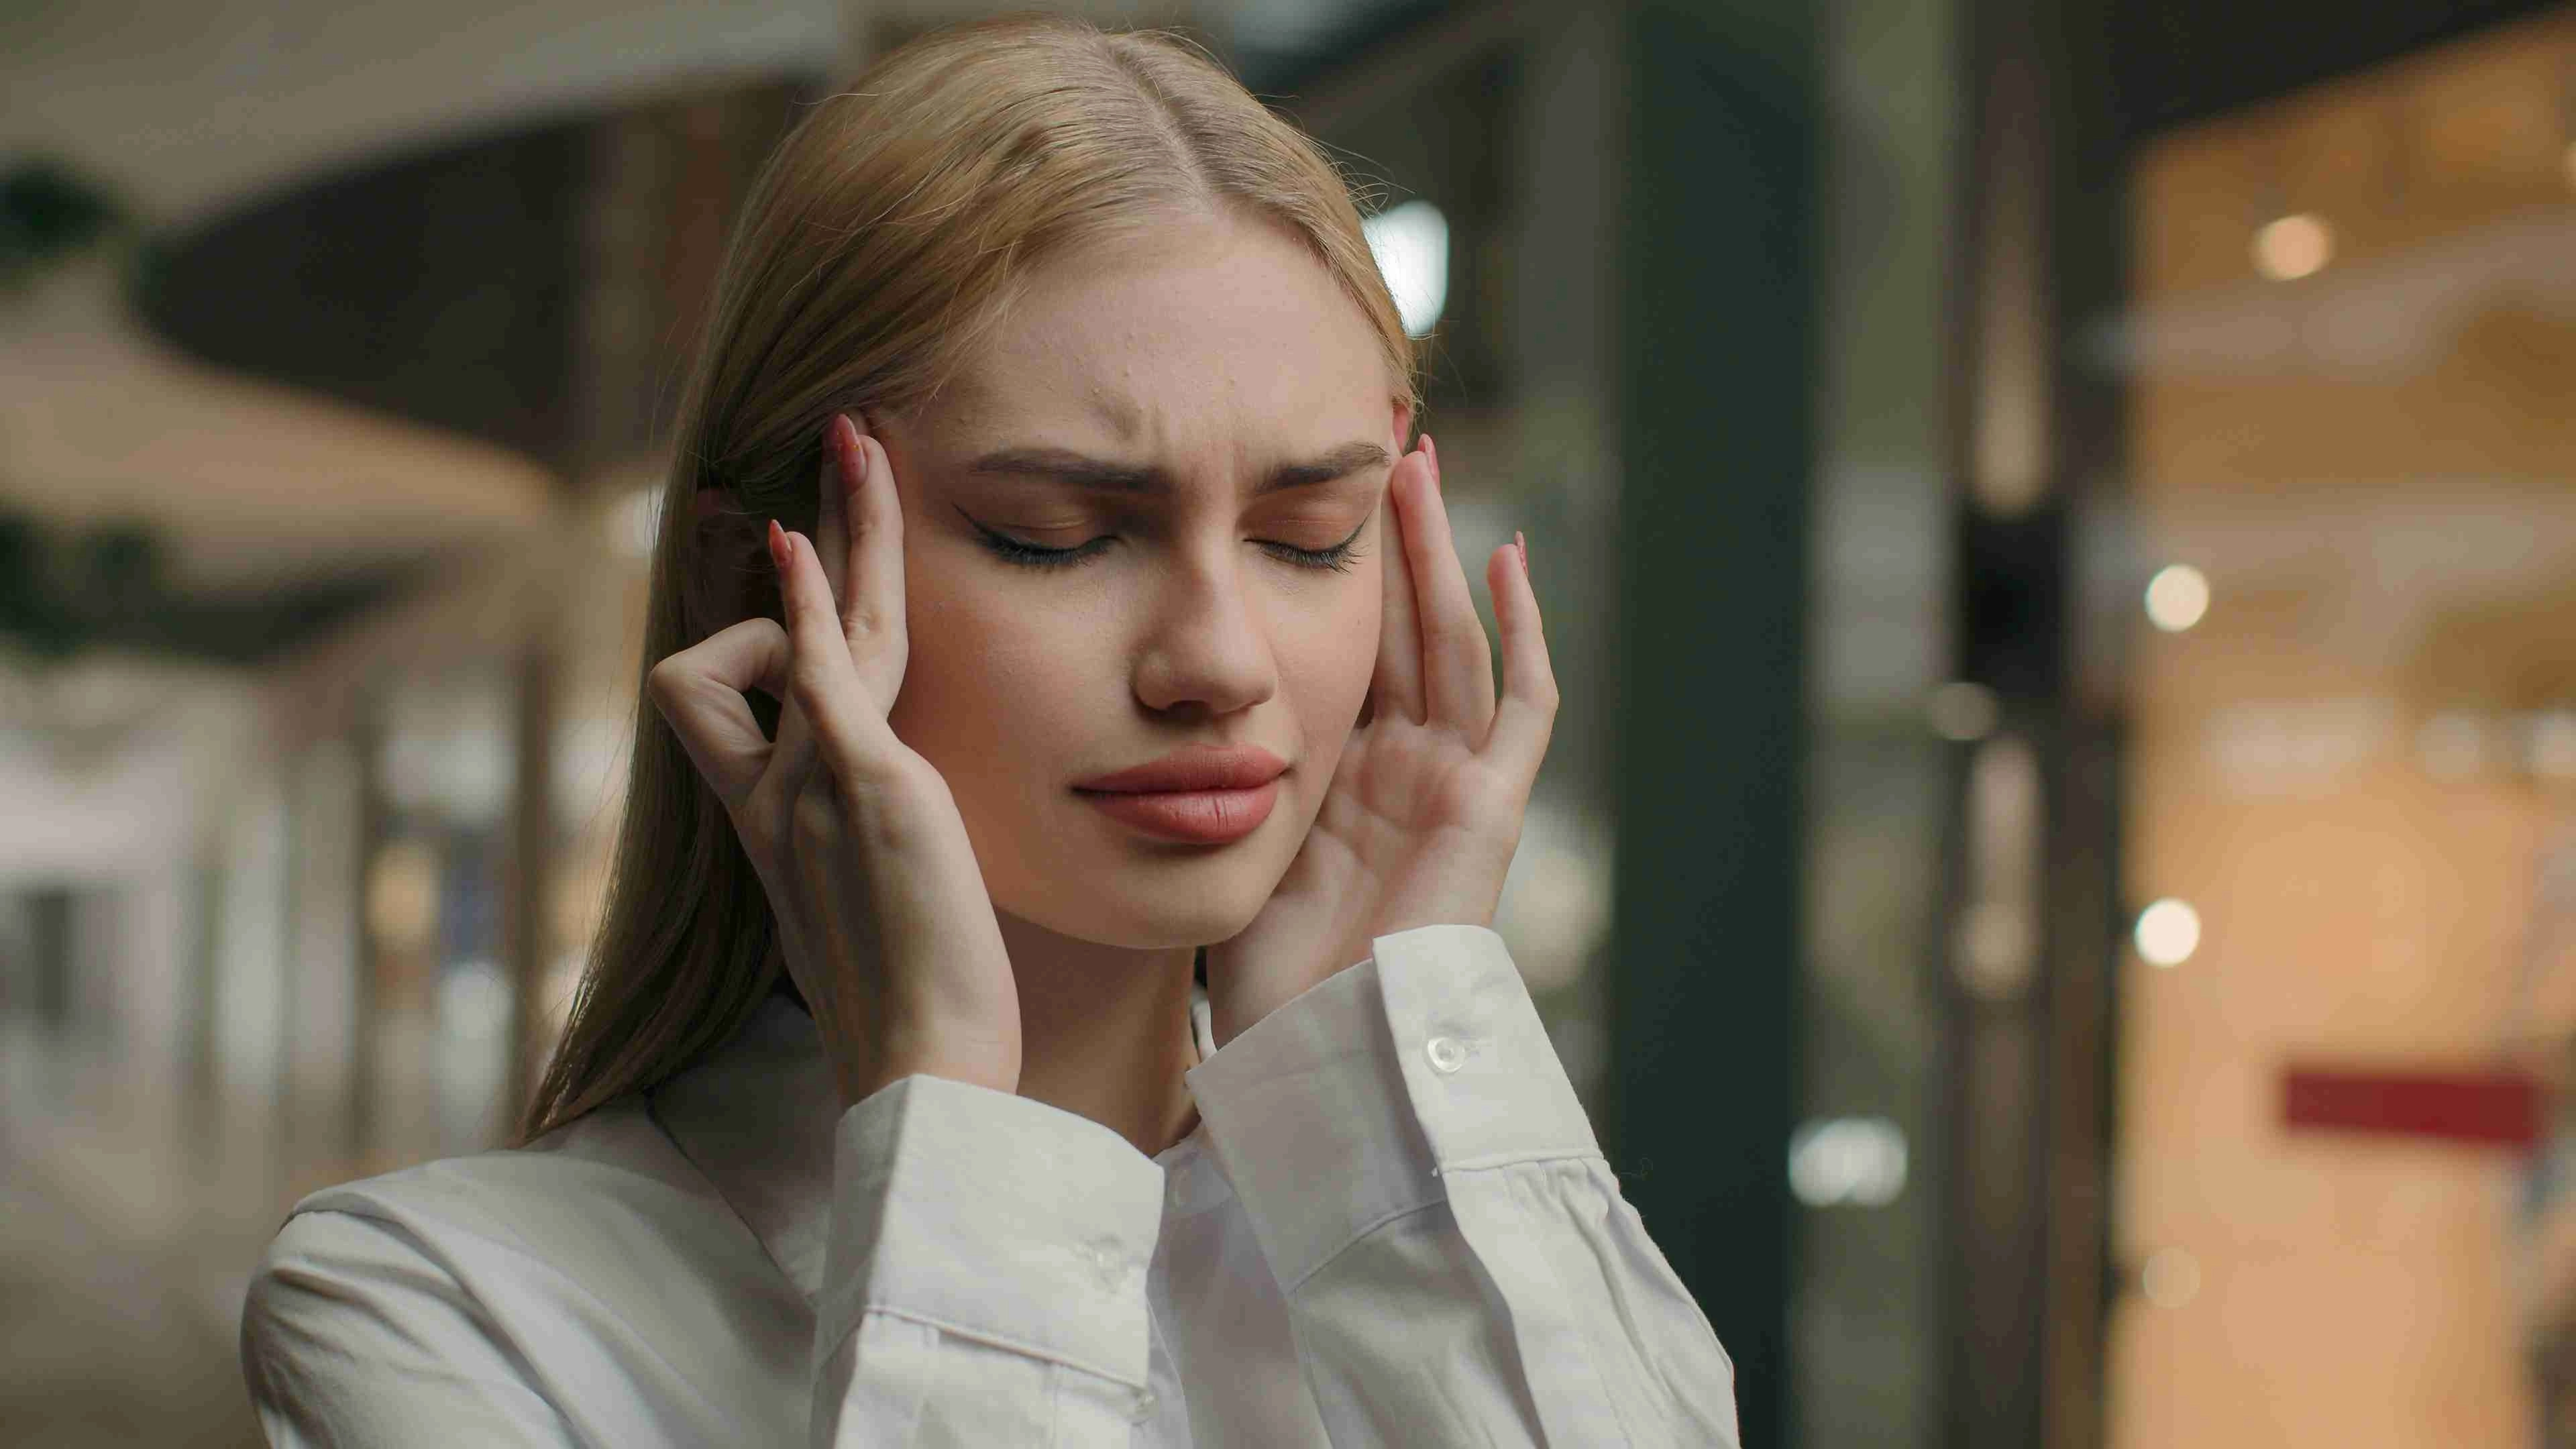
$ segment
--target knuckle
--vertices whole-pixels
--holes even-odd
[[[666,710],[684,693],[681,656],[675,654],[665,658],[653,666],[647,675],[645,683],[647,694],[658,706]]]

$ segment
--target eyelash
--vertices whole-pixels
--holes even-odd
[[[1038,569],[1058,569],[1072,567],[1100,553],[1113,539],[1105,536],[1072,548],[1055,549],[1030,544],[999,534],[977,522],[976,527],[985,546],[1008,563]],[[1348,572],[1359,558],[1358,534],[1365,529],[1365,523],[1347,540],[1322,550],[1306,550],[1283,544],[1265,542],[1261,546],[1294,566],[1338,572]]]

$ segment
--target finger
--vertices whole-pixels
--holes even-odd
[[[888,455],[878,440],[860,433],[854,421],[845,415],[837,419],[845,462],[842,477],[848,498],[844,515],[850,522],[843,587],[835,594],[842,602],[841,621],[851,656],[872,698],[889,707],[901,685],[908,655],[905,595],[902,513]]]
[[[883,765],[893,757],[893,739],[882,705],[870,699],[855,670],[814,544],[801,533],[783,533],[787,555],[782,592],[792,653],[789,669],[789,695],[804,710],[816,758],[846,788],[862,788],[884,777]]]
[[[1504,689],[1482,752],[1522,771],[1525,778],[1534,778],[1545,754],[1560,700],[1523,545],[1500,545],[1488,561],[1487,583],[1495,604],[1504,662]]]
[[[1418,449],[1399,460],[1390,474],[1382,523],[1382,536],[1392,535],[1400,546],[1380,548],[1384,559],[1384,601],[1379,653],[1370,692],[1369,709],[1372,718],[1399,717],[1419,725],[1425,718],[1421,673],[1421,646],[1413,576],[1402,541],[1410,529],[1397,500],[1408,487],[1411,474],[1428,466]]]
[[[1456,552],[1440,490],[1436,447],[1426,436],[1422,452],[1427,462],[1408,501],[1414,512],[1405,532],[1420,621],[1422,668],[1428,722],[1449,724],[1473,740],[1484,740],[1494,714],[1495,698],[1490,647]]]
[[[755,687],[780,697],[786,693],[789,647],[786,632],[773,620],[757,617],[742,621],[660,661],[647,678],[647,695],[677,736],[698,770],[730,810],[738,807],[760,779],[774,748],[751,711],[746,694]]]
[[[836,600],[846,599],[849,526],[849,460],[842,436],[842,419],[837,414],[824,425],[817,491],[818,497],[817,519],[813,539],[831,596]]]
[[[805,707],[791,687],[783,686],[775,693],[780,702],[776,736],[762,788],[779,809],[796,799],[815,763],[812,726]],[[786,532],[772,519],[769,525],[769,553],[779,585],[783,618],[787,617],[791,552]],[[789,638],[788,675],[792,681],[795,648],[792,632],[782,626],[781,633]]]

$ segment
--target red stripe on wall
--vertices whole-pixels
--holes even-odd
[[[2538,1084],[2528,1077],[2510,1073],[2364,1071],[2295,1065],[2285,1071],[2285,1120],[2291,1129],[2359,1132],[2527,1148],[2541,1135],[2542,1103]]]

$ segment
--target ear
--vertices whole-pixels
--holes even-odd
[[[1412,446],[1413,407],[1406,399],[1399,397],[1391,402],[1392,420],[1392,435],[1394,439],[1396,453],[1400,456]]]

